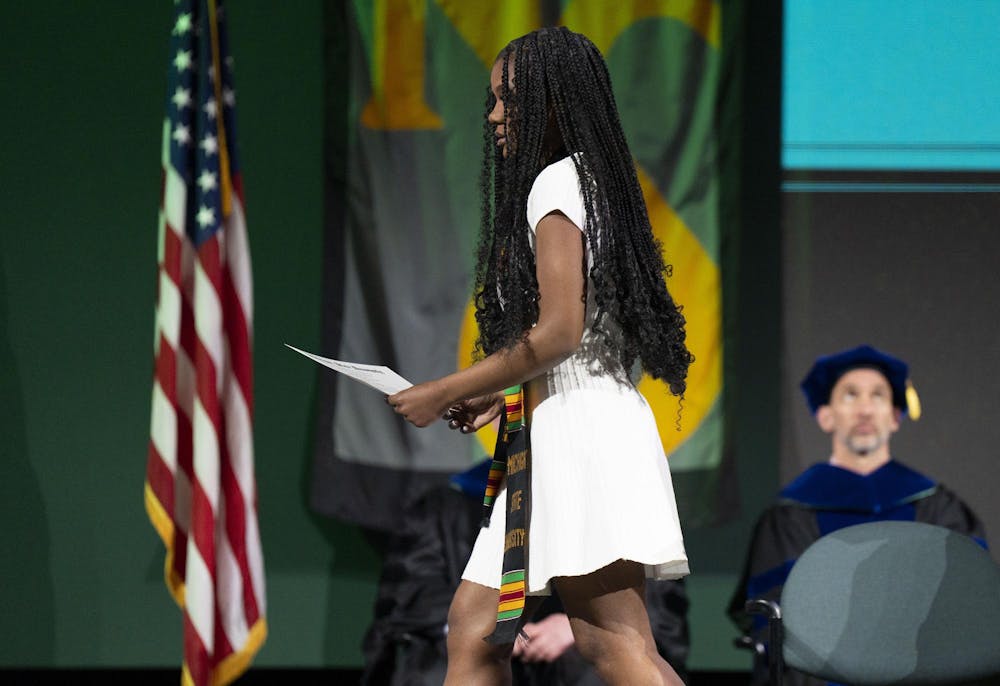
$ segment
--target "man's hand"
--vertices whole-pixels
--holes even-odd
[[[523,631],[528,637],[527,641],[520,639],[515,641],[513,655],[525,662],[551,662],[557,659],[571,647],[575,642],[567,615],[563,613],[556,613],[548,616],[536,623],[529,623],[525,625]]]

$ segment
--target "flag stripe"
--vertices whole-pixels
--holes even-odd
[[[177,442],[178,434],[176,416],[172,402],[169,396],[173,396],[173,388],[165,388],[159,379],[161,375],[158,371],[157,378],[154,382],[152,402],[152,411],[155,419],[151,424],[151,442],[159,462],[163,462],[167,471],[172,474],[176,468]],[[172,350],[166,346],[161,346],[161,357],[164,367],[171,373],[174,368]],[[172,382],[172,374],[164,380]]]
[[[201,492],[206,499],[210,512],[214,512],[218,506],[219,488],[219,480],[218,476],[220,448],[216,431],[217,422],[213,422],[210,412],[204,405],[204,398],[199,396],[195,409],[195,415],[193,425],[194,451],[194,462],[196,485],[196,492]],[[209,529],[206,544],[211,546],[213,532]],[[205,355],[199,355],[203,360]],[[199,369],[200,375],[203,370]]]
[[[217,602],[215,606],[216,614],[214,620],[215,629],[214,644],[214,661],[217,662],[219,657],[231,655],[234,651],[226,633],[224,618],[221,612],[221,608],[227,604],[225,602]],[[227,597],[223,590],[222,584],[217,584],[216,590],[219,594],[218,599],[224,601]],[[245,633],[243,639],[245,641]]]
[[[174,529],[172,508],[174,501],[174,487],[173,472],[164,462],[156,447],[151,443],[149,447],[149,453],[147,461],[147,482],[165,516],[170,519],[169,529],[164,528],[161,522],[153,521],[162,539],[172,538]]]
[[[198,344],[203,347],[208,356],[203,362],[212,364],[212,379],[205,379],[199,374],[199,384],[210,382],[213,396],[217,393],[217,379],[214,370],[220,366],[223,354],[223,341],[217,333],[222,330],[222,309],[220,304],[218,283],[220,270],[217,240],[213,238],[205,242],[199,249],[199,258],[195,272],[194,295],[194,320],[198,338]],[[207,394],[201,391],[199,395],[205,400]]]
[[[216,619],[217,625],[216,642],[217,654],[227,654],[233,652],[231,645],[240,645],[246,641],[250,625],[247,620],[245,607],[242,601],[246,598],[243,581],[244,575],[235,553],[228,543],[229,539],[223,535],[219,542],[216,576],[217,580],[216,589],[220,602],[216,605],[218,612]],[[219,642],[220,638],[224,638],[226,649]]]
[[[188,416],[183,413],[176,413],[178,438],[177,467],[174,474],[175,517],[179,530],[186,534],[190,529],[190,518],[192,498],[193,460],[192,447],[193,441],[192,437],[193,433],[192,426]]]
[[[250,391],[252,385],[252,368],[248,353],[250,346],[248,326],[243,317],[243,310],[240,304],[238,295],[230,273],[226,272],[223,276],[222,306],[226,320],[233,323],[230,327],[231,334],[229,344],[229,371],[239,386],[239,392],[244,400],[249,400],[253,397]]]
[[[166,352],[170,354],[178,345],[179,328],[181,323],[182,297],[176,282],[171,278],[169,272],[161,269],[158,287],[158,299],[156,316],[159,335],[167,339],[166,343],[172,348]],[[171,261],[179,261],[179,243],[175,236],[170,236],[163,242],[168,252],[167,259]],[[175,373],[174,369],[168,369],[161,379],[161,383],[170,384],[172,389]],[[172,391],[169,397],[174,397]],[[178,251],[177,256],[172,253]],[[162,349],[157,352],[163,353]]]
[[[224,539],[226,544],[225,548],[232,557],[227,563],[232,563],[234,569],[232,571],[233,579],[228,582],[233,589],[232,596],[242,596],[241,601],[240,614],[245,624],[243,631],[249,631],[247,626],[257,619],[256,599],[252,592],[252,588],[245,587],[243,580],[251,578],[244,547],[234,548],[229,547],[229,541],[238,541],[245,540],[246,530],[244,502],[234,474],[229,463],[225,463],[222,472],[222,489],[226,496],[226,506],[224,510],[224,524],[227,535]]]
[[[182,176],[171,166],[164,168],[165,186],[162,208],[167,226],[171,228],[173,233],[183,236],[186,227],[187,199],[187,186]],[[167,127],[169,131],[169,123]]]
[[[214,617],[215,611],[215,600],[214,596],[215,582],[214,550],[209,546],[207,552],[210,557],[207,561],[203,557],[203,549],[195,543],[196,538],[188,540],[188,556],[185,572],[186,594],[186,613],[202,645],[209,652],[213,652],[215,628]],[[197,515],[199,503],[204,504],[204,500],[195,497],[195,512]]]
[[[239,174],[235,174],[233,179],[234,187],[234,196],[232,222],[233,229],[227,236],[227,264],[230,269],[235,292],[240,299],[242,312],[246,319],[248,331],[252,319],[253,305],[251,264],[249,258],[248,238],[245,229],[242,179]]]
[[[189,684],[200,685],[210,683],[210,655],[209,650],[200,638],[191,620],[190,615],[185,615],[184,624],[184,669],[190,676]]]
[[[224,396],[224,404],[227,433],[227,443],[234,454],[246,453],[252,450],[252,444],[247,440],[251,426],[251,417],[244,398],[238,391],[236,384],[228,384]],[[253,496],[255,488],[252,465],[243,460],[230,460],[228,466],[233,470],[233,474],[239,488],[237,495],[241,498],[241,504],[244,495]],[[248,496],[247,501],[253,503]]]

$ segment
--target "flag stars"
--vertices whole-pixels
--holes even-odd
[[[212,208],[201,205],[196,216],[196,221],[202,229],[208,228],[215,224],[215,210]]]
[[[199,145],[205,152],[208,155],[216,154],[218,151],[218,142],[216,137],[209,134],[202,139]]]
[[[197,183],[203,192],[206,193],[217,188],[217,175],[204,169],[197,179]]]
[[[191,136],[189,127],[179,123],[175,128],[171,138],[181,145],[188,145],[191,141]]]
[[[235,106],[235,91],[230,88],[223,88],[223,100],[226,106],[231,107]]]
[[[174,58],[173,63],[176,69],[180,72],[191,68],[191,51],[179,50]]]
[[[191,13],[183,13],[178,18],[173,30],[173,35],[183,35],[192,29],[191,19]]]
[[[171,99],[171,100],[178,110],[191,106],[191,93],[189,89],[178,87]]]
[[[206,102],[202,109],[205,112],[209,119],[215,119],[217,112],[216,102],[214,98],[209,98]]]

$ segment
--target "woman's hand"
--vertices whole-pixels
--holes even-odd
[[[462,401],[451,407],[444,417],[448,422],[449,428],[459,430],[463,433],[472,433],[493,421],[501,413],[504,403],[504,393],[493,393]]]
[[[439,379],[413,386],[386,398],[387,403],[399,414],[405,419],[418,427],[425,427],[437,420],[444,418],[451,402],[445,393]]]

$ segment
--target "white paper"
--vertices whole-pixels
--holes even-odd
[[[394,394],[413,385],[390,368],[383,366],[346,362],[320,356],[299,349],[286,343],[287,347],[311,359],[320,364],[336,371],[389,395]]]

